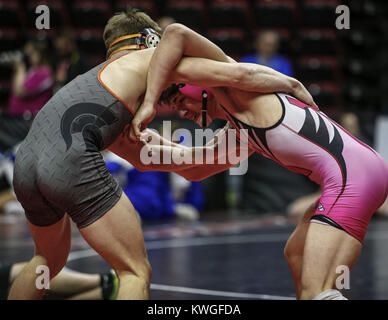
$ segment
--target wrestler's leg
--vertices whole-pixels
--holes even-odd
[[[151,267],[148,261],[142,232],[140,222],[132,205],[123,192],[121,197],[114,207],[96,221],[90,225],[79,230],[90,246],[105,259],[116,272],[119,279],[119,289],[117,299],[149,299],[149,287],[151,275]]]
[[[118,285],[116,285],[116,278],[112,271],[108,273],[98,274],[99,273],[92,274],[80,272],[64,267],[61,272],[50,281],[50,288],[47,289],[43,299],[56,300],[60,299],[79,300],[90,300],[111,299],[115,299]],[[19,262],[2,268],[8,271],[7,280],[7,284],[4,284],[5,288],[0,285],[0,290],[8,291],[8,287],[27,264],[29,262]]]
[[[314,214],[315,210],[315,204],[312,204],[306,212],[303,217],[299,222],[296,228],[289,238],[287,242],[284,250],[284,254],[294,280],[295,287],[297,298],[299,298],[301,288],[300,287],[301,278],[302,270],[302,261],[303,257],[304,245],[308,228],[310,224],[310,217]]]
[[[68,296],[88,291],[92,289],[99,288],[101,282],[101,278],[100,274],[93,274],[83,273],[69,269],[63,268],[61,272],[51,280],[50,285],[50,289],[47,291],[53,294],[56,294],[64,296]],[[15,277],[22,271],[24,266],[28,263],[24,262],[22,263],[16,263],[12,266],[10,278],[12,282]]]
[[[70,296],[64,299],[67,300],[101,300],[102,298],[102,291],[101,287],[96,287],[96,288],[76,294]]]
[[[338,266],[346,266],[351,270],[357,259],[361,251],[362,245],[358,240],[344,231],[332,226],[312,222],[309,227],[307,233],[304,247],[302,273],[301,278],[301,284],[300,299],[312,299],[321,293],[329,289],[336,289],[336,280],[339,275],[336,272]]]
[[[28,222],[33,239],[35,243],[35,251],[34,256],[18,275],[11,286],[8,299],[25,299],[29,300],[36,299],[41,299],[46,289],[39,289],[36,285],[36,279],[41,274],[37,274],[37,266],[46,265],[49,269],[50,280],[51,279],[56,276],[61,270],[66,263],[70,249],[71,237],[71,232],[69,219],[68,215],[65,214],[60,221],[50,226],[42,227],[36,226]]]

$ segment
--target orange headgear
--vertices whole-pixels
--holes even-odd
[[[129,35],[125,35],[120,37],[116,39],[109,45],[108,50],[114,45],[119,42],[124,40],[134,38],[137,44],[123,46],[111,52],[107,59],[108,59],[115,53],[123,50],[130,49],[134,49],[136,50],[148,48],[155,47],[159,44],[161,38],[160,34],[151,28],[145,28],[139,33]]]

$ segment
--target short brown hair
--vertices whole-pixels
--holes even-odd
[[[181,85],[179,84],[174,84],[176,83],[172,84],[166,89],[162,92],[158,102],[158,104],[163,104],[170,105],[171,99],[179,92],[179,88],[181,88]]]
[[[134,34],[140,32],[146,28],[151,28],[158,32],[161,32],[161,30],[157,23],[150,18],[147,14],[135,8],[128,7],[126,12],[116,13],[114,16],[110,18],[106,25],[104,30],[103,37],[104,42],[107,49],[107,57],[115,50],[122,46],[127,45],[134,44],[136,40],[132,39],[127,39],[119,42],[114,45],[109,49],[109,45],[116,39],[120,37],[125,35]]]

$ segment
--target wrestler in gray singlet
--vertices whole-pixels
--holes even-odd
[[[40,111],[34,120],[27,136],[20,146],[16,155],[14,174],[14,189],[18,199],[24,207],[28,221],[37,226],[49,226],[60,220],[67,212],[80,229],[85,227],[97,220],[114,206],[121,196],[122,189],[107,170],[100,151],[112,144],[133,117],[130,111],[102,86],[98,79],[98,72],[108,61],[97,66],[84,74],[79,76],[56,93],[53,97]]]

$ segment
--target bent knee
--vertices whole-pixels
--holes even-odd
[[[121,277],[130,276],[135,276],[147,282],[149,282],[151,278],[152,274],[152,268],[148,260],[146,258],[142,260],[144,261],[134,263],[130,261],[124,265],[120,266],[119,268],[115,268],[115,270],[119,278]]]

